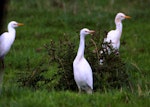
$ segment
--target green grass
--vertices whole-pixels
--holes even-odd
[[[0,97],[0,107],[34,107],[32,106],[41,107],[54,107],[58,106],[65,107],[77,107],[75,106],[84,107],[98,106],[103,107],[148,107],[150,104],[150,82],[149,80],[150,76],[149,72],[150,68],[150,60],[149,56],[150,52],[149,42],[150,38],[149,34],[150,24],[150,19],[149,21],[150,13],[149,0],[145,0],[144,2],[140,0],[133,1],[129,0],[122,1],[118,0],[114,0],[114,4],[111,4],[110,0],[74,0],[35,0],[37,1],[31,0],[30,1],[24,0],[11,0],[8,6],[8,14],[5,22],[4,23],[4,32],[7,27],[7,23],[12,20],[24,23],[25,25],[21,27],[17,28],[17,34],[16,39],[13,46],[8,54],[5,59],[6,63],[6,66],[3,84],[3,91]],[[133,83],[132,91],[127,90],[126,88],[121,91],[119,90],[112,90],[105,92],[96,92],[92,95],[81,94],[81,95],[76,92],[71,92],[67,90],[61,91],[58,92],[54,90],[49,92],[43,89],[35,91],[27,88],[18,87],[17,81],[17,72],[20,72],[26,70],[28,66],[28,61],[29,61],[31,69],[35,67],[45,54],[44,47],[43,49],[44,44],[49,43],[52,38],[56,41],[64,35],[68,35],[72,38],[78,38],[80,29],[84,27],[95,30],[103,34],[104,30],[108,31],[115,28],[114,22],[114,18],[117,12],[123,12],[132,17],[132,19],[123,21],[123,32],[121,40],[127,44],[121,45],[120,50],[121,56],[125,62],[133,64],[136,69],[139,69],[135,72],[130,66],[127,66],[131,75]],[[78,47],[78,40],[77,45]]]
[[[127,93],[123,91],[114,91],[103,93],[99,93],[97,92],[92,95],[82,94],[80,94],[68,91],[63,91],[55,92],[57,91],[48,92],[44,90],[41,91],[41,90],[34,91],[34,92],[27,89],[28,90],[22,89],[22,88],[16,91],[17,90],[13,88],[10,90],[5,90],[5,94],[3,96],[2,94],[3,100],[3,102],[1,102],[1,106],[4,107],[4,106],[17,107],[30,107],[34,106],[39,107],[43,106],[46,107],[54,107],[59,106],[64,107],[68,106],[69,107],[71,106],[88,107],[94,106],[99,107],[97,106],[105,107],[109,106],[116,107],[124,107],[128,106],[130,107],[134,106],[139,107],[139,106],[143,107],[144,104],[144,107],[148,107],[149,103],[149,99],[147,99],[147,96],[138,96],[138,97],[133,94]],[[5,97],[6,96],[8,97]]]

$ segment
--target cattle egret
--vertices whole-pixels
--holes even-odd
[[[87,29],[88,28],[85,28],[81,30],[80,33],[80,42],[78,50],[77,55],[73,63],[74,78],[79,90],[79,92],[84,91],[85,91],[89,94],[92,94],[93,88],[93,79],[92,70],[88,62],[85,58],[84,56],[85,42],[85,36],[89,34],[93,34],[95,31]]]
[[[11,47],[15,39],[16,32],[15,29],[16,27],[24,25],[21,23],[19,23],[15,21],[11,21],[8,25],[8,32],[3,33],[0,37],[0,63],[2,64],[2,68],[4,68],[4,58],[6,54],[7,54]]]
[[[116,29],[114,30],[109,31],[106,38],[104,38],[104,43],[107,42],[111,44],[113,46],[111,47],[118,51],[120,46],[120,40],[122,32],[123,25],[122,24],[122,20],[127,19],[132,17],[126,15],[122,13],[118,13],[115,18]],[[103,59],[101,57],[100,62],[101,65],[103,63]],[[103,53],[102,51],[101,53]]]

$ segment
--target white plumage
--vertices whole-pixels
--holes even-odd
[[[85,28],[81,30],[80,33],[80,42],[78,50],[77,55],[73,63],[74,77],[74,78],[79,90],[80,93],[82,89],[83,90],[86,91],[86,92],[91,94],[93,89],[93,79],[92,70],[88,62],[85,58],[84,56],[85,42],[85,36],[89,34],[93,34],[95,32],[92,30],[90,30],[86,28]]]
[[[131,17],[126,15],[122,13],[118,13],[115,18],[116,29],[114,30],[109,31],[106,38],[104,38],[104,44],[106,42],[111,43],[112,47],[116,50],[119,51],[120,44],[120,40],[122,32],[123,25],[122,24],[122,20],[126,19],[127,18],[131,18]],[[103,62],[103,58],[100,59],[100,63],[102,66]],[[102,54],[103,54],[102,50],[101,53]],[[109,52],[109,49],[108,50]]]
[[[126,15],[122,13],[118,13],[115,18],[116,29],[114,30],[109,31],[107,35],[107,39],[106,37],[105,42],[110,42],[111,41],[113,48],[119,50],[120,44],[120,40],[122,32],[122,28],[123,28],[122,24],[122,20],[126,19],[127,18],[132,18],[130,16],[126,16]]]
[[[11,47],[15,39],[15,37],[16,33],[15,28],[24,24],[20,23],[17,23],[16,21],[11,21],[8,25],[8,32],[3,33],[0,37],[0,60],[2,64],[3,69],[4,67],[4,58],[6,54],[7,54]]]

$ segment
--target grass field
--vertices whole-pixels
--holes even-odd
[[[136,1],[126,0],[123,1],[119,0],[53,0],[11,0],[8,6],[8,13],[6,19],[4,23],[4,31],[6,31],[8,21],[15,20],[24,23],[24,26],[17,28],[17,32],[16,39],[10,51],[5,59],[6,66],[3,83],[3,89],[2,93],[0,97],[0,107],[60,107],[58,106],[65,107],[108,107],[148,107],[150,104],[150,72],[149,74],[150,68],[150,46],[150,35],[149,37],[150,21],[149,19],[150,15],[150,0],[141,1],[143,0],[134,0]],[[131,73],[132,81],[134,81],[134,85],[133,90],[130,91],[125,88],[121,90],[112,90],[104,92],[95,92],[93,95],[81,94],[67,90],[57,91],[54,90],[50,92],[44,89],[34,90],[27,88],[22,87],[18,87],[16,73],[21,72],[28,69],[27,63],[29,63],[32,70],[44,56],[45,52],[43,48],[44,44],[48,44],[52,38],[56,41],[64,35],[68,35],[72,38],[78,38],[80,29],[86,27],[97,31],[103,33],[105,30],[108,31],[115,28],[114,19],[115,15],[119,12],[123,12],[128,15],[132,17],[132,19],[123,21],[123,32],[121,40],[126,43],[120,47],[120,52],[123,60],[132,64],[136,68],[138,72],[131,71],[129,66],[129,70]],[[78,40],[77,45],[78,47]]]

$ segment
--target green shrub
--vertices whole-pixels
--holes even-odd
[[[53,42],[55,41],[51,40],[50,43],[45,45],[44,47],[47,53],[42,59],[43,59],[35,68],[32,72],[33,73],[30,73],[26,71],[23,72],[24,74],[19,75],[19,79],[18,82],[19,82],[21,86],[26,86],[31,87],[36,89],[39,88],[45,87],[49,90],[53,89],[58,90],[73,90],[73,91],[77,90],[77,87],[74,80],[73,73],[73,68],[72,64],[77,52],[77,46],[78,46],[75,39],[73,40],[69,39],[69,36],[66,35],[61,38],[60,38],[58,42]],[[91,40],[86,40],[90,43],[86,42],[85,55],[91,66],[93,71],[94,85],[94,90],[99,90],[103,91],[111,89],[118,89],[124,86],[128,85],[129,81],[128,71],[126,68],[126,64],[122,60],[120,56],[116,54],[114,50],[111,47],[109,43],[102,43],[103,38],[99,38],[101,37],[99,33],[96,33]],[[102,48],[102,44],[108,46],[110,46],[111,51],[113,51],[109,55],[107,51],[105,54],[102,55],[106,58],[105,59],[103,66],[99,64],[99,59],[101,55],[99,50],[104,50],[104,48]],[[56,69],[56,72],[53,72],[52,75],[48,75],[51,73],[48,73],[53,71],[49,70],[50,66]]]

